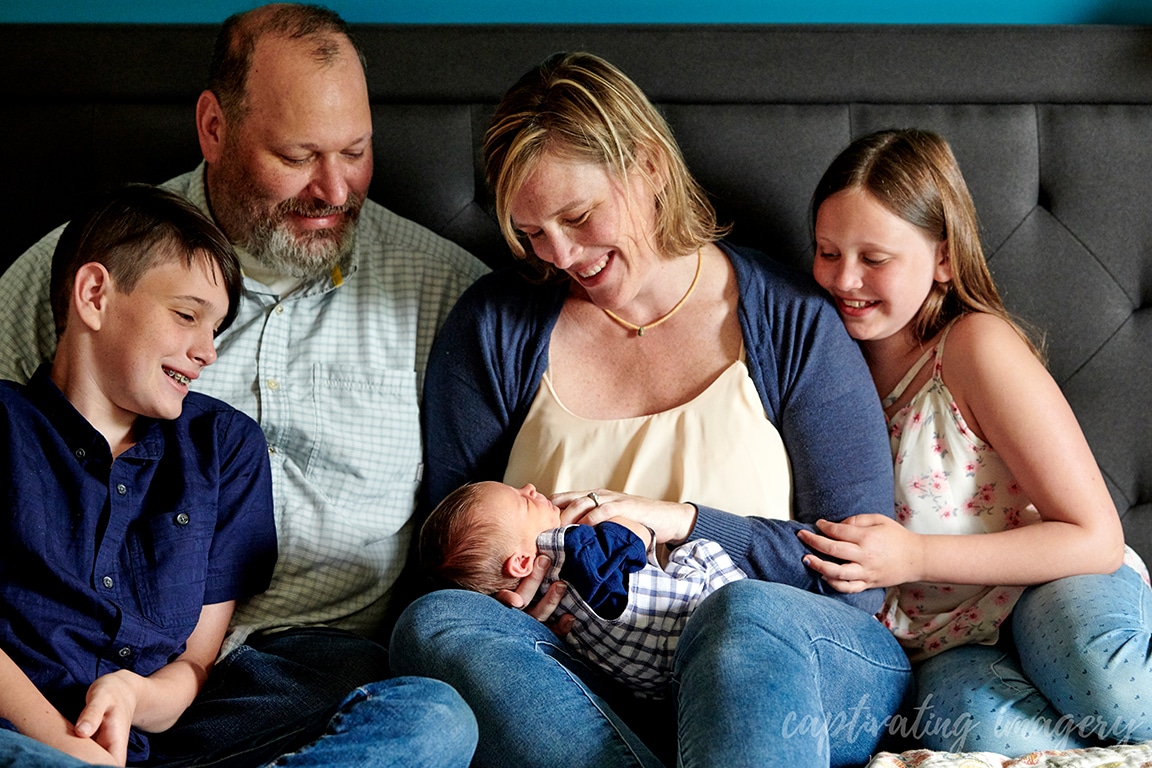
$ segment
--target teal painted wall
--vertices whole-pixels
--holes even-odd
[[[402,23],[841,23],[1152,24],[1152,0],[584,0],[578,3],[534,0],[329,0],[325,4],[341,13],[349,22]],[[232,13],[261,4],[260,0],[185,0],[181,2],[150,0],[0,0],[0,23],[101,23],[124,22],[161,23],[216,23]]]

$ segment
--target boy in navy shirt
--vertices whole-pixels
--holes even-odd
[[[52,265],[52,303],[59,343],[53,364],[42,366],[27,385],[0,381],[0,476],[4,477],[0,515],[0,715],[6,728],[90,763],[149,763],[149,734],[170,728],[198,694],[218,653],[236,601],[266,589],[277,555],[266,442],[256,422],[227,405],[188,390],[203,368],[215,360],[214,337],[234,319],[241,285],[240,266],[227,240],[203,214],[176,195],[154,187],[130,186],[111,193],[64,229]]]

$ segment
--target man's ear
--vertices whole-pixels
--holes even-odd
[[[210,164],[218,162],[222,152],[223,143],[225,138],[226,125],[222,109],[215,94],[208,90],[204,90],[198,99],[196,109],[196,123],[200,146],[204,159]]]
[[[938,243],[936,250],[936,267],[934,273],[934,281],[941,283],[945,283],[953,280],[953,270],[950,255],[949,241],[947,239]]]
[[[516,552],[505,561],[504,568],[504,575],[519,579],[523,579],[532,573],[535,560],[535,553]]]
[[[96,262],[90,262],[83,265],[78,269],[74,280],[72,296],[72,310],[80,321],[92,331],[99,331],[103,324],[108,305],[109,295],[114,289],[110,275],[104,265]]]

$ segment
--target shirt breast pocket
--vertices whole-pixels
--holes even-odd
[[[186,626],[189,632],[197,624],[203,606],[210,550],[215,527],[215,513],[206,509],[182,508],[152,515],[138,524],[128,538],[131,555],[130,561],[142,613],[145,617],[159,626],[171,629]]]
[[[316,365],[313,370],[313,406],[317,439],[306,470],[309,481],[334,504],[349,511],[400,505],[409,509],[414,500],[422,457],[416,372],[409,370],[372,369],[347,366]]]

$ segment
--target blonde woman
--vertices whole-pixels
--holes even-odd
[[[910,679],[907,661],[895,641],[872,616],[883,596],[877,591],[840,595],[806,567],[796,531],[863,512],[892,515],[891,472],[881,417],[862,359],[826,298],[811,281],[754,252],[724,243],[711,205],[688,171],[666,124],[635,83],[601,58],[577,53],[553,57],[516,83],[499,104],[485,139],[487,171],[499,221],[511,248],[546,274],[534,283],[508,271],[482,280],[462,299],[443,328],[430,361],[424,400],[427,502],[433,503],[464,482],[499,479],[519,487],[530,480],[564,509],[564,521],[596,523],[619,516],[647,525],[664,546],[700,537],[717,541],[753,580],[729,584],[703,600],[680,639],[673,667],[674,694],[665,705],[636,702],[628,691],[575,660],[542,623],[559,601],[555,590],[520,613],[489,597],[460,591],[436,592],[410,606],[394,634],[392,661],[398,671],[441,678],[458,688],[480,720],[479,765],[703,765],[825,766],[864,763],[877,744],[879,725],[900,705]],[[537,590],[546,562],[502,600],[521,608]]]

